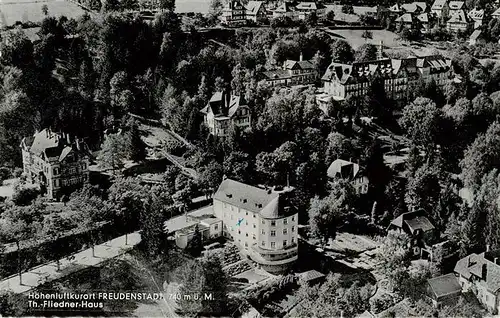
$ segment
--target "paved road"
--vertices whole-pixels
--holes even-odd
[[[53,262],[32,268],[22,275],[22,280],[23,284],[20,284],[18,275],[12,276],[4,280],[0,281],[0,291],[10,290],[16,293],[24,293],[42,284],[65,276],[76,272],[84,268],[91,266],[95,266],[109,259],[116,257],[125,253],[139,243],[141,239],[138,232],[128,234],[128,244],[125,246],[125,235],[116,238],[101,244],[95,246],[95,256],[93,256],[91,248],[82,251],[72,255],[70,259],[66,258],[61,259],[60,264],[60,271],[57,271],[57,262]]]

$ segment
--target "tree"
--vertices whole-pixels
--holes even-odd
[[[487,131],[483,134],[480,134],[467,149],[464,154],[464,158],[460,161],[460,167],[462,170],[462,178],[465,186],[472,190],[478,189],[484,174],[495,168],[500,168],[500,123],[495,122],[489,126]]]
[[[373,61],[377,59],[377,49],[375,45],[371,44],[364,44],[358,48],[355,53],[355,60],[356,62],[360,62]]]
[[[341,159],[350,160],[350,158],[356,157],[356,146],[353,139],[348,138],[341,134],[337,132],[333,132],[328,135],[327,139],[326,156],[326,161],[331,162],[337,159]]]
[[[334,62],[343,63],[349,63],[353,61],[354,59],[354,52],[353,50],[347,41],[341,40],[335,40],[331,45],[331,49],[332,59]]]
[[[383,240],[380,255],[381,259],[384,263],[383,270],[387,275],[392,286],[397,287],[401,280],[401,275],[406,274],[406,269],[410,264],[410,260],[411,260],[409,251],[410,243],[410,238],[405,234],[394,231],[390,231]]]
[[[219,163],[215,161],[211,161],[207,166],[203,168],[197,181],[199,186],[207,195],[211,195],[216,189],[219,185],[222,179],[223,173],[223,168]]]
[[[401,119],[402,125],[406,131],[406,136],[416,144],[432,152],[436,142],[436,138],[439,126],[438,124],[441,116],[441,112],[433,101],[427,98],[423,98],[419,97],[412,103],[406,106],[403,110],[403,115]]]
[[[29,239],[32,229],[28,223],[24,219],[20,218],[14,220],[12,219],[6,219],[2,218],[0,221],[0,237],[7,241],[15,241],[17,249],[17,254],[18,262],[17,266],[18,268],[19,282],[21,286],[23,284],[22,279],[22,263],[21,252],[22,254],[20,243],[24,240]]]
[[[48,6],[45,4],[41,6],[43,7],[41,8],[43,15],[47,16],[48,14]]]
[[[438,202],[441,188],[439,182],[439,170],[434,166],[429,166],[428,164],[424,164],[423,166],[417,169],[413,177],[409,178],[405,200],[410,210],[418,210],[422,209],[429,212],[434,209]]]
[[[330,193],[327,197],[321,199],[318,197],[312,198],[309,210],[309,223],[312,235],[320,239],[325,246],[329,239],[335,239],[336,232],[348,216],[353,212],[355,192],[350,183],[344,180],[337,180],[334,184]]]
[[[54,241],[58,241],[63,235],[67,231],[72,227],[72,225],[69,219],[61,217],[61,215],[57,213],[52,213],[45,218],[43,223],[43,227],[44,235]],[[63,257],[66,252],[64,249],[55,248],[52,252],[53,252],[52,257],[56,258],[57,267],[57,271],[60,271],[60,258]]]
[[[127,141],[122,134],[108,134],[105,138],[98,160],[101,166],[105,168],[112,168],[113,172],[123,166],[123,160],[128,156],[127,145]]]
[[[4,65],[8,65],[16,67],[23,69],[27,67],[32,63],[33,59],[33,46],[32,42],[28,39],[25,33],[20,29],[16,29],[9,31],[5,32],[2,36],[2,46],[0,49],[0,59]]]
[[[147,154],[146,147],[145,143],[142,141],[137,123],[133,122],[131,126],[128,134],[129,144],[129,156],[128,154],[129,159],[136,161],[141,161],[145,159]]]
[[[365,40],[367,39],[371,39],[373,38],[373,34],[372,32],[368,30],[364,30],[362,34],[362,36]]]
[[[251,183],[254,178],[254,164],[249,154],[242,152],[236,151],[238,152],[231,152],[228,157],[225,158],[223,166],[224,171],[224,175],[232,179],[245,183]]]
[[[186,251],[190,254],[195,257],[199,257],[200,256],[203,249],[203,245],[201,232],[200,232],[198,224],[195,225],[194,233],[191,239],[188,243],[186,247]]]
[[[260,173],[265,181],[269,184],[278,184],[285,185],[287,181],[287,176],[294,171],[296,164],[296,160],[297,147],[296,143],[288,141],[283,144],[270,153],[263,152],[258,154],[256,160],[256,171]]]
[[[140,217],[141,237],[141,241],[144,245],[146,251],[151,258],[156,257],[166,252],[166,243],[164,235],[163,222],[164,222],[163,207],[160,203],[161,203],[155,195],[152,195],[145,203],[145,207],[141,211]]]

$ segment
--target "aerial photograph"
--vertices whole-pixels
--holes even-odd
[[[304,0],[0,0],[0,317],[200,317],[289,318],[500,317],[500,0]]]

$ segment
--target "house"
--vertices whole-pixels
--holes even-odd
[[[213,197],[213,209],[215,217],[222,220],[224,238],[232,239],[237,246],[264,270],[271,272],[283,272],[293,264],[298,258],[298,215],[295,207],[291,205],[290,201],[294,189],[289,187],[269,189],[252,186],[230,179],[226,179],[220,185]]]
[[[406,233],[410,238],[413,255],[423,257],[425,252],[429,256],[432,252],[432,244],[437,234],[435,227],[428,219],[425,212],[421,210],[404,213],[399,216],[390,223],[388,230],[394,230],[402,233]]]
[[[462,293],[462,289],[455,274],[451,273],[433,278],[427,280],[427,293],[435,307],[438,307],[442,305],[453,305],[458,299]]]
[[[246,6],[246,19],[257,23],[261,23],[267,20],[267,12],[263,1],[249,1]]]
[[[412,29],[414,26],[414,22],[412,14],[408,13],[404,13],[404,14],[397,18],[395,21],[398,25],[402,24],[405,28]]]
[[[476,45],[479,41],[484,40],[483,33],[481,30],[475,30],[471,35],[469,39],[469,45]]]
[[[301,85],[314,84],[318,78],[318,73],[316,68],[311,60],[303,60],[303,56],[301,53],[300,56],[299,61],[291,60],[286,60],[283,64],[282,69],[267,71],[263,72],[262,74],[267,83],[272,86],[289,85]]]
[[[229,26],[240,26],[246,24],[246,9],[239,0],[235,0],[230,1],[223,7],[220,18],[221,22]]]
[[[448,5],[449,9],[449,15],[450,17],[459,12],[460,11],[465,11],[465,2],[463,1],[450,1]]]
[[[404,101],[410,97],[413,89],[417,84],[420,79],[426,81],[432,78],[441,87],[451,80],[452,71],[451,64],[451,60],[445,58],[439,55],[419,56],[414,56],[402,59],[395,59],[383,58],[380,52],[377,60],[364,62],[355,62],[351,64],[332,62],[321,79],[324,84],[324,94],[328,95],[331,99],[340,101],[353,96],[355,102],[359,99],[366,95],[373,79],[377,78],[384,81],[384,86],[387,96],[396,101]],[[322,100],[327,100],[327,98],[322,98]]]
[[[402,8],[399,2],[388,8],[389,13],[397,15],[404,13]]]
[[[471,24],[470,20],[469,19],[466,15],[464,11],[465,10],[459,10],[454,13],[447,22],[446,24],[447,28],[450,32],[456,32],[460,31],[462,32],[466,31]]]
[[[421,25],[421,31],[422,33],[426,33],[431,30],[430,20],[431,18],[429,13],[421,13],[416,17],[420,23]]]
[[[283,17],[294,18],[295,14],[295,12],[292,8],[289,2],[283,2],[281,5],[276,8],[273,12],[273,18],[278,18]]]
[[[330,181],[338,179],[344,179],[350,181],[357,193],[366,194],[368,191],[369,180],[362,170],[362,167],[355,163],[341,159],[337,159],[331,163],[327,170],[327,175]]]
[[[326,10],[326,6],[322,5],[321,3],[311,2],[301,2],[295,7],[297,14],[297,16],[299,20],[305,20],[310,14],[314,13],[318,16],[320,16],[324,15]]]
[[[475,8],[473,10],[469,11],[468,15],[469,19],[473,21],[474,23],[474,29],[477,29],[483,25],[484,16],[484,12],[485,13],[483,9],[479,10]]]
[[[223,92],[216,92],[212,97],[207,105],[200,111],[204,117],[204,123],[211,135],[223,137],[229,135],[231,130],[236,127],[243,130],[251,126],[251,117],[250,110],[243,98],[236,95],[232,95],[228,90]]]
[[[458,275],[458,279],[463,292],[467,292],[471,291],[477,298],[479,302],[485,306],[491,314],[495,315],[500,313],[500,250],[490,251],[487,247],[487,251],[480,254],[471,254],[459,260],[454,268],[454,272]]]
[[[402,10],[407,13],[416,14],[424,13],[427,12],[427,7],[428,9],[426,2],[413,2],[411,3],[406,3],[401,5]]]
[[[435,15],[435,16],[439,18],[446,17],[448,14],[449,7],[448,5],[448,1],[446,0],[435,0],[435,1],[431,7],[431,13]]]
[[[68,134],[52,132],[50,128],[46,128],[32,136],[23,138],[20,145],[22,154],[24,174],[28,183],[39,185],[42,191],[45,192],[49,199],[60,199],[62,195],[67,195],[77,188],[88,182],[89,176],[89,166],[91,155],[87,145],[81,140],[72,137]]]
[[[491,15],[492,18],[500,19],[500,8],[499,8],[495,10]]]

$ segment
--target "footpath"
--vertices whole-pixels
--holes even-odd
[[[22,283],[21,285],[18,274],[8,277],[0,281],[0,291],[11,291],[15,293],[24,293],[44,283],[52,281],[76,272],[91,266],[96,266],[108,260],[124,254],[138,244],[141,240],[139,232],[128,233],[127,244],[125,244],[125,235],[115,238],[111,240],[95,246],[93,255],[92,248],[89,248],[71,255],[60,260],[60,270],[58,271],[57,262],[55,261],[34,267],[22,273]]]

